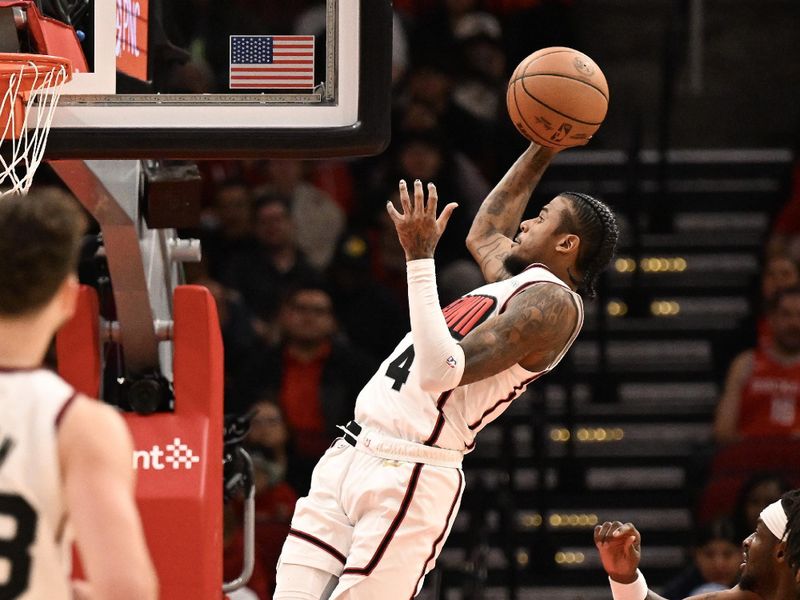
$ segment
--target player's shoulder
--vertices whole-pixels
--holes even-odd
[[[568,288],[555,282],[545,281],[538,281],[521,289],[509,299],[508,306],[509,310],[515,309],[519,311],[525,311],[534,309],[546,315],[571,316],[578,316],[579,308],[575,294]]]
[[[118,445],[127,446],[130,442],[130,433],[124,420],[116,408],[82,394],[76,394],[75,398],[65,410],[59,423],[59,439],[63,447],[77,447],[86,448],[92,446],[103,448]]]
[[[125,426],[122,416],[117,408],[83,394],[77,393],[71,405],[65,414],[64,420],[65,424],[69,420],[79,422],[84,425],[116,427]]]

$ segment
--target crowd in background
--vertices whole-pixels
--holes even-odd
[[[271,597],[275,563],[297,498],[307,491],[313,465],[352,414],[357,393],[408,328],[404,254],[384,208],[395,197],[399,178],[435,181],[441,200],[460,203],[435,254],[442,305],[483,283],[464,243],[470,223],[483,198],[525,145],[505,113],[505,85],[514,66],[534,49],[552,45],[575,45],[570,25],[570,0],[395,0],[392,142],[383,155],[365,159],[313,161],[285,160],[210,161],[199,163],[204,179],[204,209],[201,227],[188,233],[202,240],[203,262],[187,266],[187,281],[207,286],[217,301],[225,348],[225,411],[251,415],[252,426],[247,441],[256,469],[257,565],[249,587],[262,599]],[[731,331],[731,342],[718,350],[721,400],[713,426],[716,449],[754,440],[796,438],[800,427],[800,166],[788,200],[764,246],[764,260],[753,313]],[[193,55],[191,61],[173,73],[170,91],[210,91],[226,85],[228,44],[213,34],[219,20],[250,20],[222,30],[316,33],[324,26],[324,3],[309,0],[286,3],[240,0],[231,3],[183,0],[169,4],[186,15],[168,35]],[[741,558],[739,543],[753,528],[754,514],[798,481],[766,469],[755,469],[748,480],[740,476],[734,487],[702,492],[692,564],[664,592],[669,599],[735,583]],[[226,579],[239,573],[241,506],[226,506]],[[732,489],[727,503],[717,501]]]

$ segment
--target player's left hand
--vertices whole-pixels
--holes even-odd
[[[618,521],[604,523],[595,527],[594,532],[594,542],[599,552],[604,569],[612,579],[621,583],[632,583],[636,578],[636,569],[638,568],[641,556],[641,535],[632,523],[622,523]]]
[[[387,203],[387,211],[396,228],[399,240],[404,250],[407,261],[424,258],[432,258],[437,244],[446,227],[448,221],[458,203],[449,203],[436,218],[438,196],[434,183],[428,183],[428,198],[426,203],[422,182],[418,179],[414,183],[414,193],[413,204],[410,198],[405,180],[401,180],[399,184],[399,191],[402,213],[398,212],[391,202]]]

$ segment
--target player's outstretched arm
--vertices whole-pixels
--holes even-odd
[[[486,280],[490,282],[506,279],[511,276],[503,265],[503,261],[513,244],[513,239],[517,232],[525,209],[532,193],[552,159],[558,151],[532,143],[511,167],[482,203],[472,225],[466,240],[467,247],[480,267]]]
[[[123,420],[112,407],[81,397],[68,408],[59,427],[58,444],[69,518],[74,528],[77,543],[93,600],[155,600],[158,596],[157,579],[147,548],[134,497],[135,478],[132,466],[132,443],[130,434]]]
[[[615,521],[596,526],[594,530],[594,542],[599,552],[604,569],[609,576],[614,600],[667,600],[647,588],[645,578],[638,569],[641,556],[641,535],[632,523],[623,523]],[[758,595],[734,587],[732,589],[693,596],[685,600],[759,600]]]

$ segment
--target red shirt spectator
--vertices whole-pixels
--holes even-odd
[[[800,432],[800,358],[789,361],[783,361],[775,357],[769,349],[758,349],[753,353],[751,373],[742,391],[739,412],[739,432],[743,437],[754,436],[783,435]]]
[[[717,441],[723,443],[754,436],[800,434],[800,288],[794,287],[779,292],[769,309],[768,315],[772,329],[772,343],[767,347],[757,347],[741,353],[733,362],[729,370],[723,395],[717,409],[714,426],[714,434]]]
[[[322,456],[330,442],[326,432],[322,408],[323,400],[320,396],[323,367],[331,352],[331,343],[323,343],[321,347],[310,353],[301,353],[293,350],[292,346],[284,348],[283,357],[283,373],[280,394],[280,403],[290,430],[294,432],[296,448],[300,453],[309,456]],[[324,306],[314,306],[312,298],[307,304],[293,303],[291,311],[305,311],[322,310],[326,315],[333,310],[329,305],[330,301],[326,297]]]

